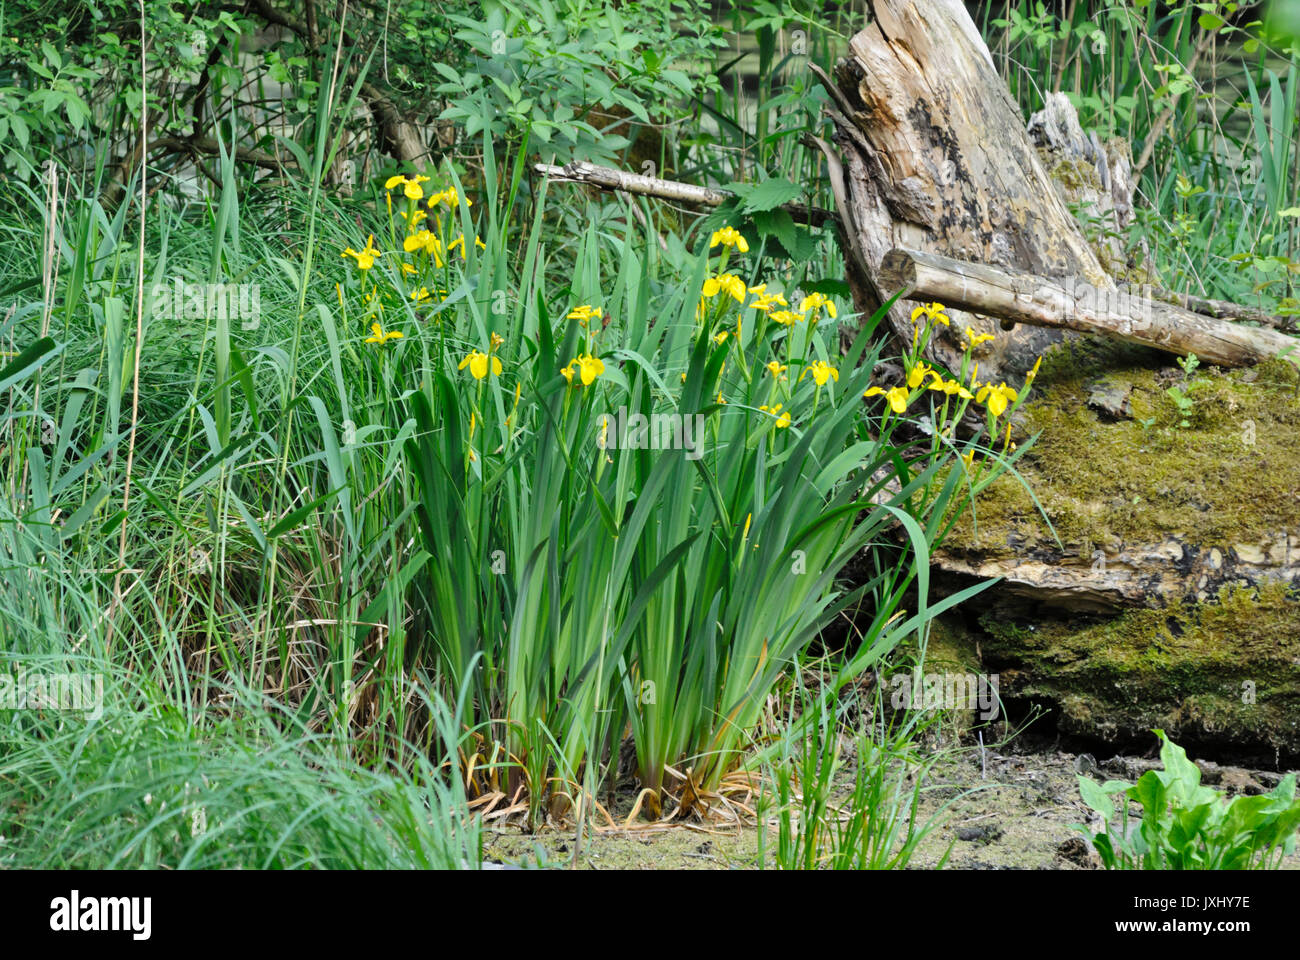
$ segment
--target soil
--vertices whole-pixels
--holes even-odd
[[[1097,869],[1101,866],[1090,846],[1070,825],[1087,822],[1089,811],[1079,798],[1076,771],[1098,779],[1134,779],[1158,763],[1153,757],[1119,756],[1100,758],[1027,742],[993,749],[966,748],[938,764],[929,776],[918,816],[922,824],[937,816],[939,825],[921,842],[908,867],[916,870],[944,866],[949,869]],[[484,830],[483,859],[490,864],[526,867],[605,869],[756,869],[758,829],[751,821],[743,825],[698,823],[664,825],[636,823],[629,827],[600,829],[584,838],[575,863],[575,834],[571,828],[548,827],[530,836],[511,826],[490,826]],[[1222,789],[1228,797],[1265,792],[1276,785],[1283,773],[1201,763],[1204,782]],[[1282,869],[1300,869],[1300,851],[1285,860]],[[774,866],[770,852],[776,838],[775,827],[769,826],[767,866]]]

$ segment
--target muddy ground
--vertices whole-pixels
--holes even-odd
[[[1089,774],[1099,781],[1115,778],[1132,781],[1159,762],[1152,757],[1076,754],[1040,744],[1013,744],[996,749],[966,749],[936,766],[928,779],[918,818],[921,823],[937,817],[937,826],[920,844],[908,867],[915,869],[936,868],[946,855],[948,869],[1097,869],[1100,863],[1072,824],[1086,822],[1090,812],[1079,798],[1075,771]],[[627,829],[604,829],[583,839],[576,861],[574,831],[549,826],[531,837],[515,826],[489,826],[484,833],[484,861],[513,865],[609,869],[752,869],[757,868],[758,830],[752,821],[743,825],[700,823],[665,826],[639,824]],[[1221,788],[1228,796],[1268,792],[1283,774],[1203,763],[1203,782]],[[767,866],[774,866],[770,851],[777,832],[769,824]],[[1300,869],[1299,852],[1284,863],[1285,869]]]

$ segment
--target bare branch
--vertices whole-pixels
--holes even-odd
[[[580,161],[575,161],[562,166],[539,163],[534,165],[534,171],[553,180],[583,183],[605,190],[711,207],[718,207],[734,196],[728,191],[641,175]],[[779,208],[788,212],[795,221],[817,227],[837,218],[834,212],[802,204],[786,204]]]

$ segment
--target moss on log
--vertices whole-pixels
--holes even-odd
[[[1300,757],[1300,428],[1300,373],[1285,359],[1237,370],[1198,369],[1185,383],[1183,372],[1153,350],[1083,338],[1060,346],[1046,357],[1031,399],[1015,417],[1017,440],[1036,438],[1018,465],[1022,480],[1003,475],[986,490],[934,557],[936,580],[955,586],[994,575],[1006,578],[980,598],[981,610],[969,612],[970,644],[982,652],[982,669],[1000,674],[1002,695],[1013,703],[1053,707],[1060,731],[1115,742],[1143,742],[1155,726],[1229,757]],[[1183,412],[1167,392],[1172,385],[1186,390],[1193,407]]]
[[[1165,729],[1174,739],[1212,746],[1231,754],[1270,752],[1287,757],[1300,756],[1300,600],[1291,588],[1276,582],[1254,587],[1226,586],[1209,602],[1182,601],[1161,609],[1137,609],[1090,625],[1068,620],[1029,622],[1008,621],[991,611],[981,618],[984,669],[999,673],[1002,697],[1055,708],[1060,731],[1110,741],[1142,741],[1155,728]]]

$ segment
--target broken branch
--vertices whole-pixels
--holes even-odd
[[[600,189],[709,207],[720,206],[733,196],[728,191],[641,175],[580,161],[575,161],[563,166],[540,163],[533,165],[536,172],[553,180],[585,183]],[[831,211],[802,204],[786,204],[779,208],[788,212],[794,221],[818,227],[837,216]]]

